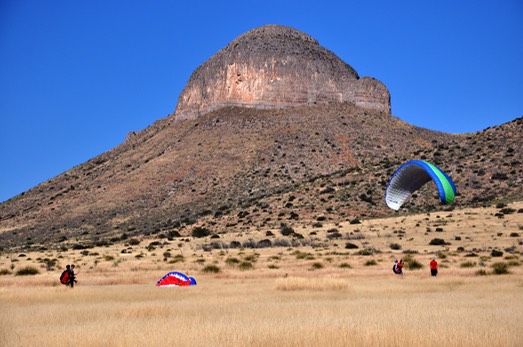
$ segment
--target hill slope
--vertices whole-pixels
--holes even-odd
[[[390,176],[402,162],[415,158],[428,160],[439,166],[453,178],[460,194],[454,206],[468,206],[506,199],[521,200],[523,196],[522,148],[523,118],[473,134],[454,135],[422,129],[408,124],[390,114],[390,97],[384,85],[374,79],[360,78],[354,70],[307,35],[287,27],[269,26],[256,29],[239,37],[196,70],[181,95],[176,113],[137,133],[131,133],[123,144],[40,185],[0,205],[0,247],[6,249],[21,247],[58,247],[62,245],[104,243],[133,235],[164,231],[189,234],[193,225],[203,226],[214,232],[253,228],[277,227],[282,223],[309,225],[318,219],[344,220],[393,214],[383,203],[383,194]],[[427,184],[400,213],[437,209],[433,186]],[[275,63],[269,76],[263,61]],[[235,74],[223,73],[235,65]],[[296,69],[301,64],[308,68]]]

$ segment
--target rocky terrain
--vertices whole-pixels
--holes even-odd
[[[123,144],[11,199],[0,205],[0,247],[7,250],[30,248],[84,247],[113,243],[136,235],[167,234],[189,235],[197,227],[212,233],[222,233],[277,228],[282,225],[305,226],[324,221],[336,222],[349,221],[354,222],[375,217],[491,204],[523,199],[522,141],[523,118],[475,133],[452,135],[412,126],[390,114],[390,96],[382,83],[370,78],[360,78],[353,69],[307,35],[286,27],[269,26],[256,29],[239,37],[196,70],[181,95],[175,113],[138,132],[131,132]],[[439,166],[453,178],[458,190],[457,200],[450,206],[438,206],[433,183],[426,184],[398,213],[386,208],[383,197],[389,177],[401,163],[410,159],[425,159]]]
[[[277,25],[267,25],[247,32],[236,39],[195,70],[179,98],[176,111],[176,120],[192,118],[226,106],[241,106],[262,109],[267,108],[272,109],[293,106],[312,105],[336,102],[351,102],[358,106],[390,113],[390,93],[381,82],[369,77],[360,78],[355,70],[330,51],[323,47],[309,35],[291,28]]]

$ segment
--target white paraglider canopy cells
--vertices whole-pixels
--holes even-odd
[[[422,167],[415,165],[411,165],[409,166],[404,166],[399,170],[395,174],[391,180],[387,189],[386,198],[386,202],[387,206],[394,210],[398,210],[409,197],[412,193],[422,187],[426,183],[432,179],[430,175]]]

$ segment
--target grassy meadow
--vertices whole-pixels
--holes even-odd
[[[117,243],[104,247],[78,250],[1,253],[0,262],[0,346],[157,346],[166,344],[203,346],[523,346],[523,267],[521,263],[523,244],[523,202],[506,205],[502,214],[499,207],[481,208],[363,221],[359,224],[341,223],[294,229],[305,238],[282,236],[281,230],[249,230],[199,238],[183,237],[170,240],[158,237]],[[168,271],[180,271],[196,278],[198,285],[190,287],[158,288],[154,284]],[[77,287],[70,289],[60,285],[58,279],[63,267],[74,262],[79,270]],[[405,277],[392,274],[393,260],[401,257],[406,261]],[[429,275],[428,262],[435,256],[440,264],[440,274],[434,278]],[[252,247],[265,239],[272,240],[269,247]],[[234,242],[241,247],[227,247]]]

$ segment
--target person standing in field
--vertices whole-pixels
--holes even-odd
[[[430,266],[431,276],[437,276],[438,270],[438,264],[435,257],[433,257],[430,263]]]
[[[73,288],[75,283],[77,283],[76,276],[75,272],[74,271],[75,266],[73,263],[70,267],[69,272],[69,283],[71,287],[72,288]]]

